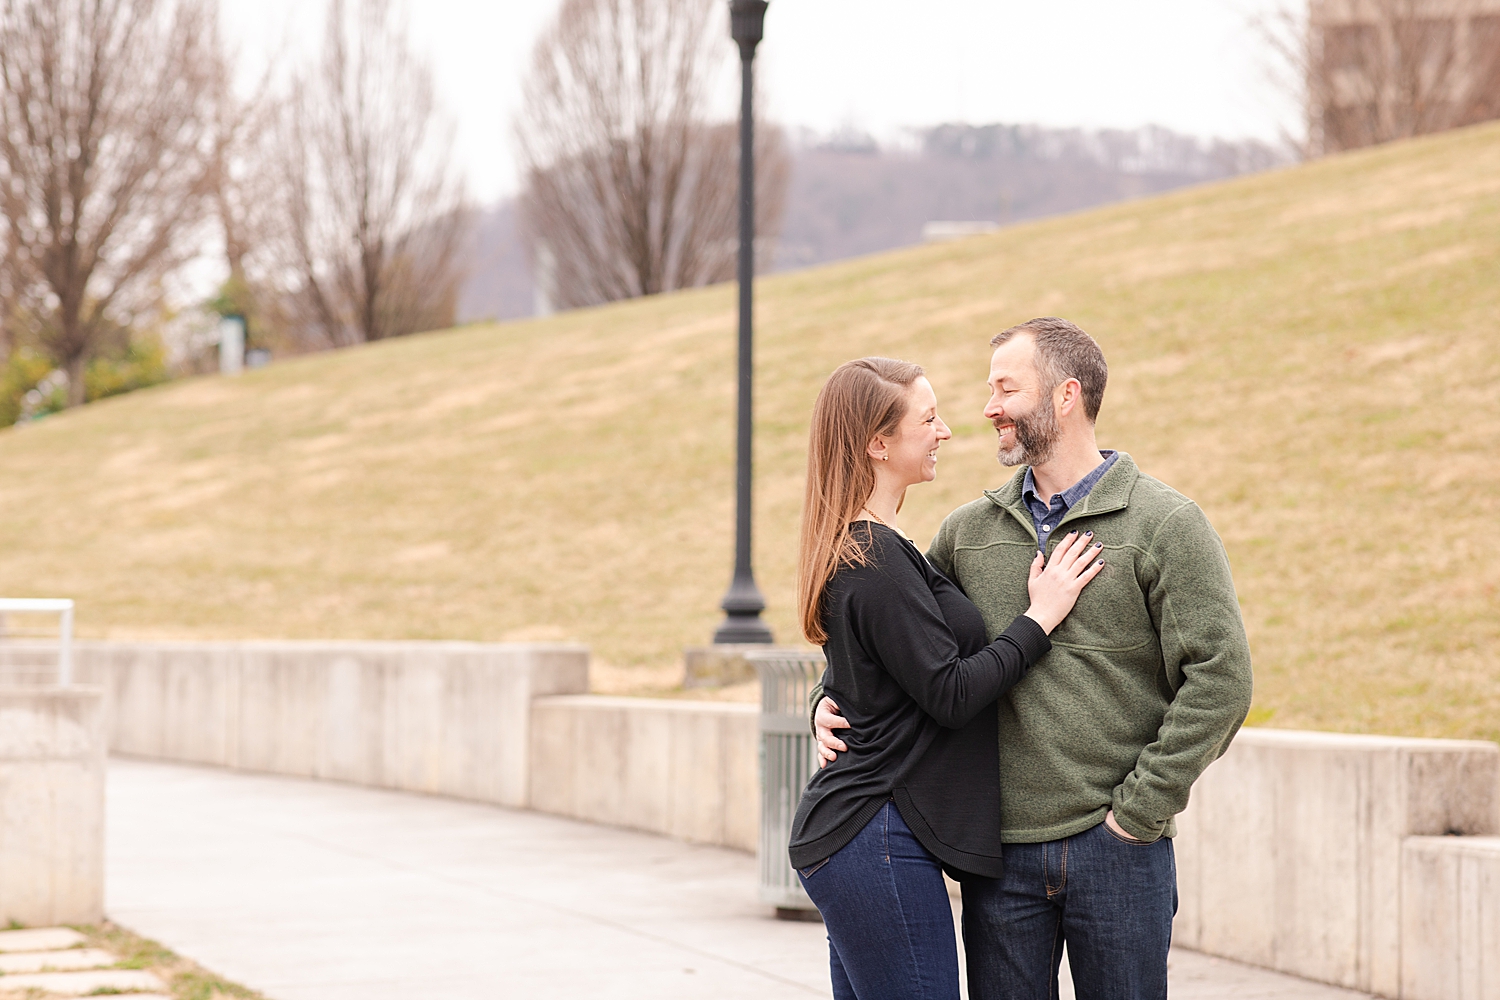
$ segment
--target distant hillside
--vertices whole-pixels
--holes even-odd
[[[934,221],[988,221],[1005,224],[1060,214],[1287,164],[1288,157],[1263,143],[1206,141],[1158,128],[1095,131],[1006,125],[973,126],[947,125],[919,132],[914,150],[883,150],[867,137],[851,134],[803,142],[794,157],[786,218],[778,249],[777,268],[786,270],[920,243],[924,224]]]
[[[1003,224],[1055,215],[1287,164],[1287,154],[1260,142],[1204,140],[1156,127],[1127,130],[1052,129],[1026,125],[947,125],[912,132],[912,148],[883,149],[869,136],[851,131],[826,137],[804,132],[794,137],[788,203],[774,270],[783,271],[921,243],[924,224],[934,221],[988,221]],[[461,320],[523,318],[533,313],[531,275],[517,225],[514,202],[506,202],[481,214],[477,254],[458,309]]]
[[[946,512],[1004,480],[982,412],[989,335],[1037,314],[1066,314],[1100,339],[1113,369],[1099,436],[1202,504],[1228,543],[1258,671],[1255,720],[1284,726],[1500,738],[1500,130],[1490,125],[1011,227],[998,233],[768,277],[758,285],[756,560],[776,635],[793,641],[793,562],[809,409],[823,378],[843,359],[880,352],[926,364],[956,438],[944,447],[939,482],[911,491],[901,524],[925,542]],[[682,646],[709,638],[731,567],[734,289],[722,286],[531,321],[470,327],[300,358],[230,379],[203,376],[133,393],[0,433],[0,594],[76,596],[82,633],[93,636],[436,638],[576,637],[624,675],[675,662]]]
[[[458,311],[460,321],[479,319],[511,319],[533,315],[534,302],[532,278],[524,244],[520,236],[515,201],[508,201],[479,213],[474,242],[474,255],[469,264],[470,273],[461,290]]]

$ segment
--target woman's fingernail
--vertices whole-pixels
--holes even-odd
[[[1097,561],[1096,565],[1101,566],[1101,568],[1104,564],[1104,562],[1102,559]]]
[[[1096,542],[1094,546],[1097,549],[1102,549],[1102,542]]]
[[[1092,537],[1093,535],[1093,531],[1089,531],[1085,533],[1087,537]]]

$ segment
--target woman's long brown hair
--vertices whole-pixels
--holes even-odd
[[[840,565],[866,565],[868,544],[862,545],[851,535],[850,526],[873,493],[876,475],[866,447],[876,435],[893,435],[907,411],[910,386],[925,373],[920,365],[881,357],[868,357],[842,364],[828,379],[817,398],[812,418],[805,497],[801,522],[798,569],[799,614],[804,635],[809,642],[822,646],[828,639],[822,623],[822,603],[827,584]]]

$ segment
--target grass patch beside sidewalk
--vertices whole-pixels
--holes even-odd
[[[99,925],[81,925],[73,928],[86,936],[86,947],[98,948],[120,956],[118,967],[146,971],[154,974],[167,984],[171,995],[176,1000],[267,1000],[261,993],[225,979],[174,952],[155,941],[141,936],[126,928],[107,920]]]

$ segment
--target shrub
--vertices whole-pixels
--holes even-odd
[[[85,373],[86,401],[93,401],[167,381],[171,376],[167,365],[165,349],[158,338],[149,335],[133,337],[120,357],[96,357],[88,363]]]
[[[12,353],[0,369],[0,428],[22,421],[39,418],[66,408],[67,378],[48,357],[33,348],[22,347]],[[88,363],[85,372],[85,397],[89,402],[167,381],[171,376],[163,346],[156,336],[147,335],[132,338],[120,354],[97,357]]]
[[[0,427],[9,426],[17,422],[24,415],[28,417],[52,412],[65,406],[65,387],[51,384],[43,387],[40,400],[33,401],[28,405],[27,394],[35,390],[54,369],[53,363],[40,353],[30,348],[23,347],[13,351],[0,370]]]

